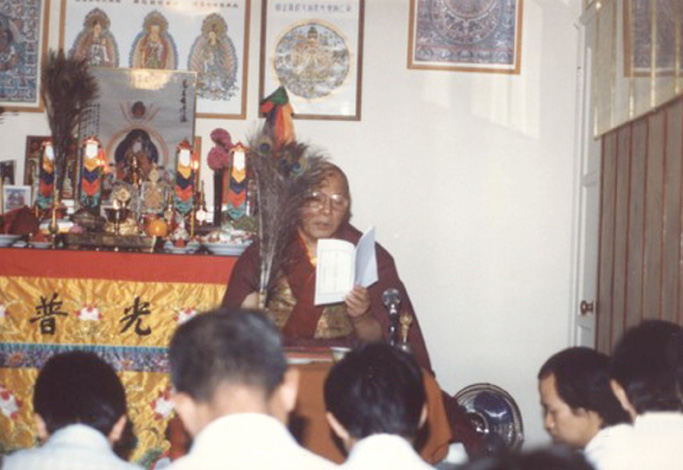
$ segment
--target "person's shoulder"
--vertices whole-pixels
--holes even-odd
[[[192,467],[193,469],[191,457],[187,455],[179,458],[171,463],[167,470],[190,470]]]
[[[616,463],[623,460],[624,452],[628,453],[633,446],[634,432],[633,427],[629,424],[619,424],[601,429],[593,438],[584,449],[584,455],[589,462],[598,470],[615,468]]]
[[[119,470],[142,470],[145,468],[144,467],[135,463],[134,463],[120,459],[119,458],[121,466]]]
[[[40,448],[30,448],[28,449],[24,449],[18,450],[4,457],[2,468],[4,470],[22,470],[32,468],[40,468],[41,456]]]
[[[300,453],[296,461],[290,462],[294,465],[290,468],[296,469],[309,470],[329,470],[338,468],[338,465],[308,450],[304,448],[300,448]]]

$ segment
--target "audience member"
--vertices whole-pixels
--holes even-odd
[[[589,348],[581,347],[572,347],[557,353],[549,358],[543,365],[538,373],[540,398],[543,408],[545,428],[555,443],[563,444],[575,449],[584,449],[588,460],[592,462],[598,459],[606,442],[614,436],[630,430],[630,421],[630,417],[613,394],[610,385],[610,364],[608,356]]]
[[[385,343],[378,342],[365,344],[347,354],[330,372],[324,385],[324,396],[328,412],[327,417],[332,429],[350,453],[347,462],[341,467],[349,469],[387,468],[424,470],[432,468],[420,458],[411,445],[427,418],[426,398],[421,369],[412,356]]]
[[[18,451],[5,459],[3,469],[8,470],[55,470],[60,469],[81,470],[132,470],[140,468],[122,460],[113,453],[112,446],[121,438],[126,422],[126,400],[124,387],[112,367],[93,353],[76,351],[56,355],[49,359],[39,374],[34,388],[33,405],[38,435],[45,444],[38,448]]]
[[[548,449],[541,449],[525,453],[510,452],[506,452],[475,460],[468,464],[459,468],[459,470],[593,470],[593,468],[580,453],[578,453],[567,447],[556,446]]]
[[[604,455],[594,464],[598,470],[680,469],[683,465],[683,408],[680,378],[683,371],[683,329],[673,323],[658,320],[642,322],[639,326],[629,329],[618,342],[612,355],[612,389],[623,407],[634,420],[631,432],[609,442]]]
[[[175,390],[173,401],[177,412],[194,440],[190,453],[173,463],[171,469],[200,469],[205,470],[235,468],[282,469],[321,469],[334,468],[333,464],[299,446],[284,425],[295,404],[298,387],[298,371],[293,368],[288,369],[279,334],[274,324],[262,314],[241,310],[222,309],[197,316],[178,327],[171,341],[169,351],[171,377]]]

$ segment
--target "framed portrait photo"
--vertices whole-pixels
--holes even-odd
[[[48,136],[40,136],[28,135],[26,138],[26,142],[24,166],[24,178],[23,182],[25,185],[32,186],[38,182],[40,167],[42,163],[42,158],[43,142],[51,138]]]
[[[196,73],[197,77],[196,86],[196,117],[211,118],[244,119],[246,115],[246,106],[249,36],[250,0],[115,0],[92,2],[80,0],[62,0],[62,19],[60,31],[60,45],[70,57],[85,58],[91,66],[106,68],[152,69]]]
[[[175,171],[175,148],[185,140],[193,142],[196,107],[195,93],[197,73],[166,70],[107,68],[100,67],[91,70],[99,86],[99,94],[85,120],[81,122],[79,130],[80,137],[97,136],[116,179],[123,179],[134,160],[146,178],[152,166]]]
[[[0,162],[0,178],[4,184],[12,185],[15,184],[15,160],[10,160],[8,161],[4,161]]]
[[[411,0],[408,57],[408,69],[419,69],[442,70],[519,74],[521,61],[522,14],[523,0]]]
[[[32,205],[31,196],[31,187],[23,185],[3,185],[2,189],[3,195],[3,210],[6,212],[26,206],[30,207]]]
[[[281,87],[285,88],[294,112],[295,119],[361,120],[361,92],[364,10],[364,0],[264,0],[262,14],[259,93],[260,101]]]
[[[0,106],[4,107],[11,111],[43,112],[43,102],[40,94],[41,84],[42,61],[46,54],[48,38],[49,12],[49,0],[0,0]]]

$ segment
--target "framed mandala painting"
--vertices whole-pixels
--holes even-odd
[[[361,120],[361,89],[364,0],[264,0],[262,13],[260,81],[259,86],[260,100],[269,95],[281,86],[285,88],[294,112],[294,118],[311,119]]]
[[[43,105],[40,93],[42,59],[46,54],[49,19],[49,0],[0,0],[0,106],[4,106],[13,111],[22,111],[43,112]]]
[[[411,0],[408,63],[409,69],[432,69],[519,74],[520,68],[523,0]]]

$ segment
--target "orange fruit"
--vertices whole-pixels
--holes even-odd
[[[168,233],[168,226],[166,222],[162,219],[153,219],[148,223],[146,231],[149,236],[165,237]]]

